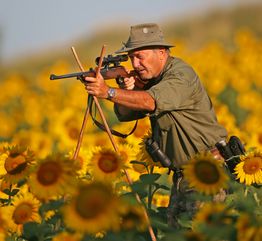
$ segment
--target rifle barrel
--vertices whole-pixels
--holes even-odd
[[[81,72],[68,74],[60,75],[51,74],[50,76],[50,80],[55,80],[60,79],[71,78],[75,77],[84,76],[90,74],[90,71],[86,71],[88,72]]]
[[[108,79],[114,79],[120,77],[128,77],[129,75],[124,68],[125,67],[119,66],[116,67],[102,68],[100,72],[102,76],[103,76],[105,80]],[[50,76],[50,80],[64,79],[67,78],[76,78],[81,80],[85,77],[89,76],[90,77],[95,77],[95,71],[92,69],[89,70],[89,71],[73,73],[66,74],[62,75],[58,75],[52,74]]]

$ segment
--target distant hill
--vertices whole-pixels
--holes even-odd
[[[216,40],[220,42],[225,46],[230,48],[233,44],[233,38],[235,31],[241,28],[246,28],[253,32],[257,38],[262,38],[262,3],[260,4],[239,6],[231,9],[221,9],[208,12],[202,15],[190,16],[180,20],[170,17],[164,22],[160,24],[165,34],[167,39],[183,39],[189,48],[196,48],[200,47],[207,42],[212,40]],[[118,49],[121,45],[122,41],[126,41],[129,33],[129,27],[120,25],[118,26],[107,26],[107,28],[99,30],[90,37],[83,37],[75,42],[75,47],[81,58],[86,63],[92,63],[99,54],[103,44],[107,44],[107,54],[111,53]],[[59,58],[66,59],[73,64],[75,64],[72,54],[69,49],[64,50],[65,46],[53,51],[38,54],[28,57],[26,61],[17,61],[7,68],[14,70],[19,70],[28,71],[33,68],[38,69],[50,64]],[[1,73],[5,73],[7,71],[2,67]]]

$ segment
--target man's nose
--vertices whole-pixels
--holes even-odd
[[[139,59],[135,58],[133,58],[132,63],[133,67],[136,68],[140,66],[140,64]]]

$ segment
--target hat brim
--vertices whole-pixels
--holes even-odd
[[[148,44],[141,44],[137,46],[129,47],[124,46],[124,47],[114,52],[116,53],[116,54],[129,52],[134,50],[141,49],[148,47],[165,47],[170,48],[175,46],[173,45],[162,43],[156,43],[150,44],[146,43]]]

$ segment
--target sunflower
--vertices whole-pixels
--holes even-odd
[[[137,148],[130,145],[131,144],[124,143],[120,143],[118,146],[118,152],[122,159],[125,166],[125,171],[124,169],[126,180],[128,183],[131,179],[131,181],[138,180],[141,172],[136,172],[142,168],[146,170],[144,166],[139,164],[131,163],[131,161],[134,161],[136,157],[137,149]],[[125,188],[123,185],[122,188],[123,186],[125,190]]]
[[[75,183],[76,171],[77,169],[71,159],[64,157],[61,153],[57,153],[46,157],[46,158],[39,161],[34,170],[28,181],[28,184],[30,187],[31,192],[35,194],[39,198],[44,200],[66,194],[71,192],[73,187]]]
[[[261,110],[262,106],[261,98],[261,94],[258,91],[254,90],[249,90],[245,89],[245,92],[241,93],[241,95],[239,95],[237,99],[237,104],[238,102],[239,107],[249,111],[253,111],[257,110],[257,111]]]
[[[0,178],[2,178],[7,172],[5,168],[5,164],[4,166],[5,161],[8,157],[8,154],[6,153],[0,153]]]
[[[122,161],[126,164],[129,164],[129,162],[135,159],[137,151],[138,151],[137,148],[134,147],[129,144],[125,143],[121,144],[119,144],[118,147],[118,151],[121,157],[122,157]]]
[[[4,164],[3,165],[5,170],[5,174],[2,176],[5,181],[11,184],[19,183],[18,182],[28,177],[29,173],[30,175],[31,168],[35,162],[34,156],[33,152],[26,148],[21,146],[16,145],[14,146],[9,146],[5,148],[5,153],[1,154],[0,162]],[[3,173],[3,168],[0,168],[1,169],[1,173]]]
[[[13,113],[13,115],[6,113],[2,111],[0,111],[0,117],[1,123],[0,128],[1,138],[5,139],[9,139],[13,136],[16,131],[18,120],[15,120],[14,116],[12,116],[16,113]],[[1,87],[1,96],[3,92],[2,88]],[[8,92],[10,91],[9,89]]]
[[[13,138],[13,142],[18,144],[22,146],[30,146],[30,147],[34,152],[37,157],[42,158],[46,157],[51,151],[53,146],[53,141],[51,135],[48,134],[50,133],[45,133],[40,130],[37,128],[33,128],[30,130],[25,130],[23,129],[17,132],[16,133]]]
[[[77,160],[73,160],[73,155],[74,157],[74,151],[70,151],[67,156],[68,157],[71,159],[72,159],[72,162],[74,162],[77,169],[77,173],[80,178],[86,176],[88,172],[88,160],[90,159],[91,151],[88,150],[83,148],[80,148],[80,150],[76,159]]]
[[[151,128],[150,127],[150,122],[148,118],[143,118],[145,119],[141,119],[138,123],[136,130],[134,131],[133,136],[139,139],[143,137]]]
[[[85,148],[92,148],[96,146],[108,146],[112,145],[112,144],[109,138],[108,139],[108,135],[103,132],[94,131],[90,133],[88,133],[88,138],[83,138],[83,141],[82,146]],[[90,131],[89,129],[88,131]]]
[[[121,214],[121,227],[122,229],[127,230],[137,229],[140,231],[144,231],[147,229],[148,225],[145,218],[145,211],[144,211],[142,206],[134,205],[130,206],[129,207],[126,211],[126,212]]]
[[[32,193],[28,192],[24,192],[19,195],[16,195],[13,200],[13,205],[11,206],[6,206],[3,210],[5,217],[9,217],[7,225],[8,225],[8,230],[13,233],[17,233],[18,235],[22,235],[23,226],[25,223],[30,222],[38,222],[38,224],[41,220],[40,216],[38,212],[40,205],[40,201],[35,198]]]
[[[246,185],[250,185],[254,183],[258,184],[262,184],[262,152],[258,151],[254,151],[244,155],[240,156],[241,163],[240,161],[235,168],[236,179],[239,179],[240,183],[245,183]]]
[[[113,181],[117,178],[120,177],[122,169],[126,166],[124,164],[123,158],[122,156],[111,149],[106,147],[95,147],[92,152],[92,154],[89,161],[91,169],[92,174],[95,180]]]
[[[189,186],[194,188],[198,191],[204,193],[208,195],[218,193],[222,188],[226,187],[226,183],[228,179],[228,177],[226,174],[220,161],[215,159],[211,153],[207,152],[203,152],[195,155],[189,162],[189,163],[183,166],[185,179],[187,179],[189,183]]]
[[[63,111],[53,117],[57,120],[54,123],[52,131],[53,135],[57,138],[58,138],[59,142],[58,144],[59,150],[65,150],[69,148],[71,148],[70,149],[74,147],[78,139],[80,131],[82,121],[82,117],[79,113],[81,112],[75,112],[74,109],[68,107],[63,109]]]
[[[117,221],[117,217],[115,211],[117,207],[117,198],[113,192],[112,187],[104,183],[98,182],[94,182],[90,183],[80,183],[78,187],[76,192],[69,203],[63,207],[62,212],[64,217],[64,221],[66,225],[76,231],[92,234],[112,228]]]
[[[237,233],[237,240],[242,241],[257,241],[261,239],[262,235],[262,230],[261,221],[262,221],[261,219],[259,224],[259,220],[254,220],[248,214],[244,213],[245,214],[241,214],[237,221],[236,225]]]
[[[232,210],[228,210],[224,203],[219,203],[207,202],[202,205],[202,206],[193,219],[192,225],[193,229],[193,230],[197,230],[199,228],[203,225],[207,227],[214,227],[222,225],[227,225],[231,223],[232,223],[232,219],[230,215],[232,214]]]
[[[146,217],[146,213],[144,206],[141,205],[136,203],[131,203],[127,201],[121,200],[121,205],[119,205],[118,209],[120,220],[120,224],[119,228],[123,230],[131,230],[136,229],[140,231],[145,231],[147,228],[149,224],[148,220]]]

